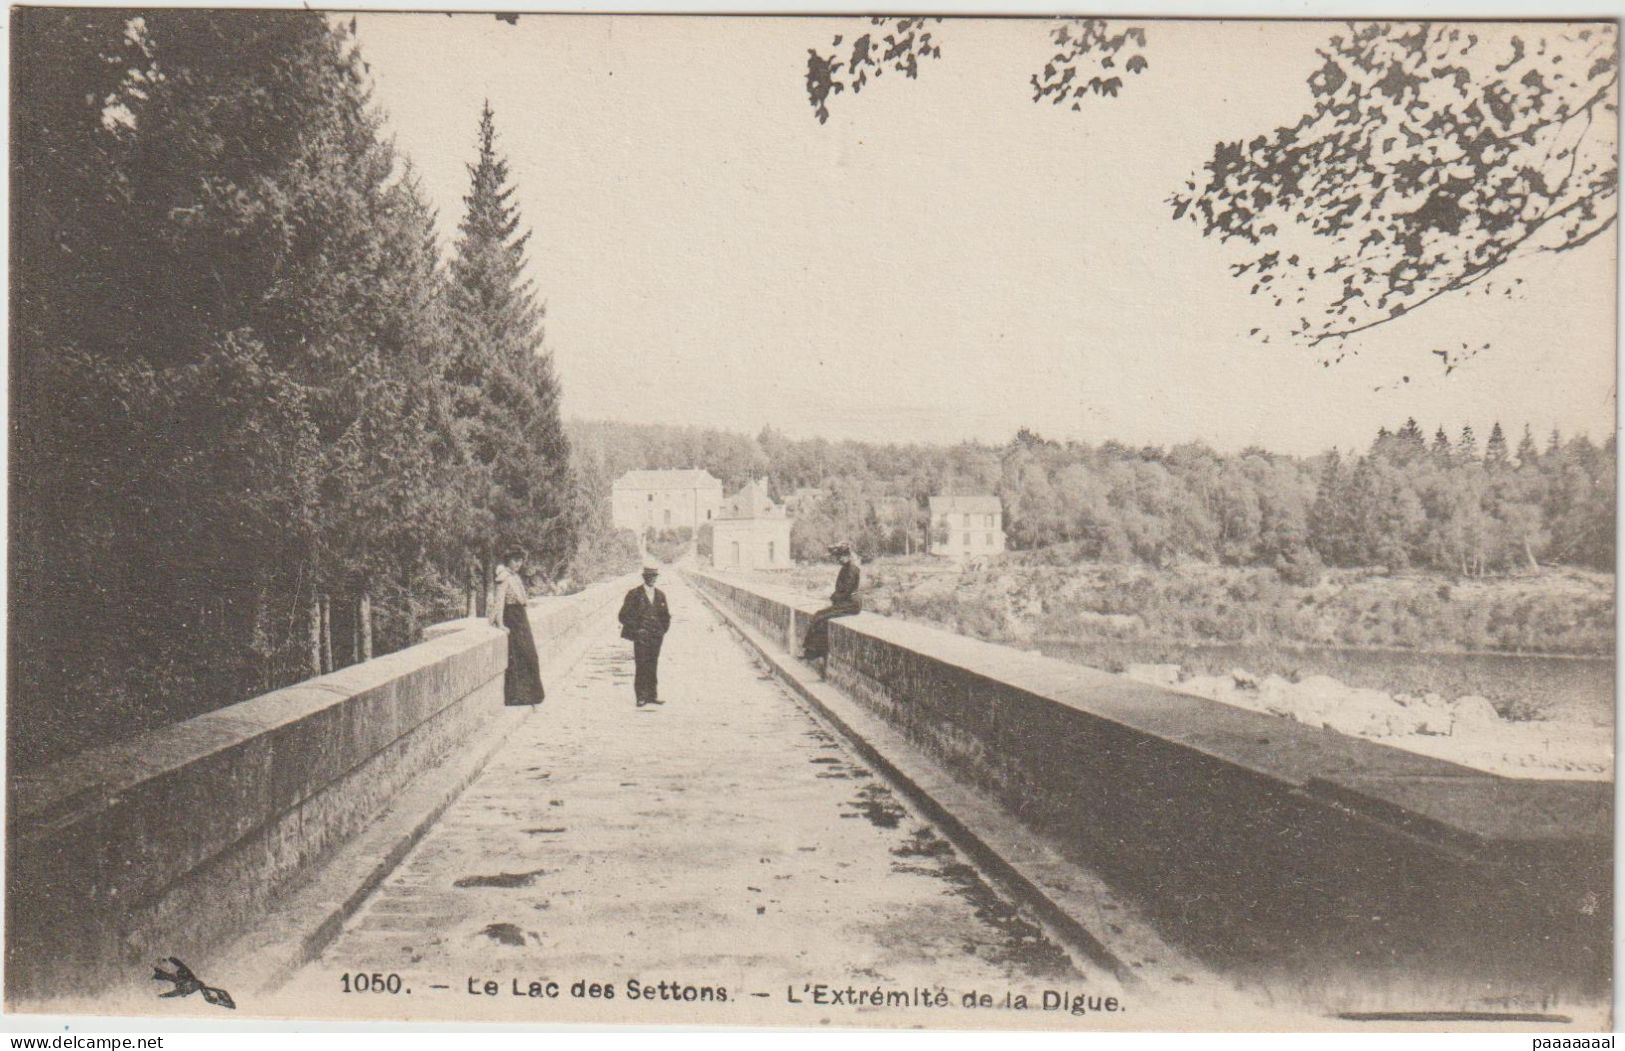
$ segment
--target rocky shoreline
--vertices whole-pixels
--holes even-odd
[[[1568,720],[1509,721],[1502,719],[1488,699],[1473,694],[1450,699],[1435,693],[1409,695],[1349,686],[1327,675],[1312,675],[1295,682],[1277,675],[1258,677],[1238,668],[1227,675],[1189,674],[1177,664],[1131,664],[1122,672],[1126,677],[1264,714],[1364,738],[1508,777],[1610,781],[1613,776],[1613,739],[1608,727]]]

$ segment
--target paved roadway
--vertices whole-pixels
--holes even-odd
[[[616,982],[624,1001],[606,1017],[679,1022],[690,1016],[664,1009],[635,1015],[624,1002],[627,979],[727,988],[734,1005],[709,1020],[774,1017],[782,1023],[816,1024],[831,1012],[785,1006],[807,983],[977,991],[1064,989],[1111,995],[1118,991],[1110,977],[1082,974],[1048,938],[987,886],[940,837],[767,676],[687,585],[666,583],[674,620],[661,661],[662,707],[635,708],[629,644],[607,635],[534,712],[504,711],[513,732],[485,770],[287,992],[329,1001],[343,972],[398,972],[412,999],[381,1012],[545,1019],[579,1016],[562,994],[557,1007],[475,1004],[466,980],[492,977],[510,1002],[512,978],[570,983],[580,979]],[[836,1009],[831,1020],[861,1025],[865,1015]],[[957,1009],[934,1024],[974,1025]],[[354,1015],[361,1006],[351,994],[334,1008]]]

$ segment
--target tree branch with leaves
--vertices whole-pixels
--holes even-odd
[[[1146,54],[1146,33],[1143,27],[1130,26],[1118,28],[1102,19],[1077,18],[1063,20],[1049,32],[1057,51],[1041,70],[1030,77],[1035,102],[1046,100],[1057,106],[1070,102],[1072,111],[1082,110],[1081,102],[1092,95],[1116,97],[1124,84],[1124,74],[1134,76],[1144,72],[1150,66]]]
[[[1146,29],[1093,18],[1065,18],[1049,22],[1048,36],[1056,51],[1030,79],[1034,102],[1048,101],[1057,106],[1069,103],[1075,112],[1088,97],[1116,97],[1128,78],[1147,70]],[[809,101],[820,124],[828,122],[830,99],[849,90],[855,95],[888,70],[916,80],[924,60],[941,58],[941,18],[908,16],[868,18],[869,30],[846,43],[847,34],[836,34],[827,51],[810,47],[806,78]]]
[[[1194,221],[1203,235],[1246,245],[1246,257],[1231,267],[1259,295],[1295,316],[1287,336],[1321,352],[1326,365],[1349,353],[1349,340],[1449,295],[1512,293],[1523,280],[1508,265],[1534,254],[1573,251],[1612,228],[1617,212],[1617,145],[1614,139],[1618,66],[1613,28],[1604,25],[1532,26],[1516,35],[1490,26],[1455,23],[1354,23],[1317,52],[1324,62],[1308,79],[1312,107],[1295,123],[1249,139],[1219,142],[1211,159],[1169,200],[1175,218]]]

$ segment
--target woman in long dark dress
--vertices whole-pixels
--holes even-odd
[[[544,701],[545,693],[540,675],[539,658],[527,613],[528,597],[521,574],[525,557],[523,551],[511,549],[503,555],[495,574],[496,580],[491,605],[491,622],[508,630],[508,657],[504,683],[505,704],[511,706],[538,705]]]
[[[857,594],[860,582],[858,559],[849,544],[838,544],[829,549],[830,555],[842,562],[834,590],[830,597],[831,605],[819,611],[814,615],[806,633],[803,645],[803,657],[810,660],[823,659],[827,665],[828,647],[828,621],[837,617],[850,616],[861,612],[861,602]]]

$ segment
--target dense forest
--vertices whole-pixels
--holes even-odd
[[[764,477],[780,501],[801,492],[793,535],[796,558],[816,558],[835,539],[848,536],[868,555],[904,552],[924,542],[929,496],[950,493],[997,493],[1004,501],[1009,542],[1014,550],[1047,548],[1057,561],[1138,562],[1162,568],[1184,558],[1230,565],[1276,567],[1289,581],[1304,582],[1325,566],[1421,567],[1467,578],[1557,563],[1612,570],[1615,556],[1615,444],[1551,433],[1539,442],[1526,426],[1514,447],[1497,422],[1481,445],[1470,425],[1450,436],[1441,426],[1430,440],[1413,419],[1393,431],[1382,427],[1367,450],[1300,458],[1254,449],[1223,455],[1197,442],[1166,448],[1051,441],[1025,429],[1003,446],[969,443],[948,447],[790,439],[766,428],[757,437],[696,428],[594,422],[569,424],[576,445],[607,478],[634,467],[703,467],[719,477],[730,490],[752,477]]]
[[[512,542],[527,547],[544,574],[567,574],[594,510],[579,502],[537,295],[522,276],[527,242],[490,110],[468,114],[469,187],[454,246],[442,246],[408,160],[394,152],[372,103],[353,27],[311,12],[49,10],[15,12],[12,180],[10,756],[25,763],[254,695],[417,640],[421,626],[478,604],[494,552]]]

